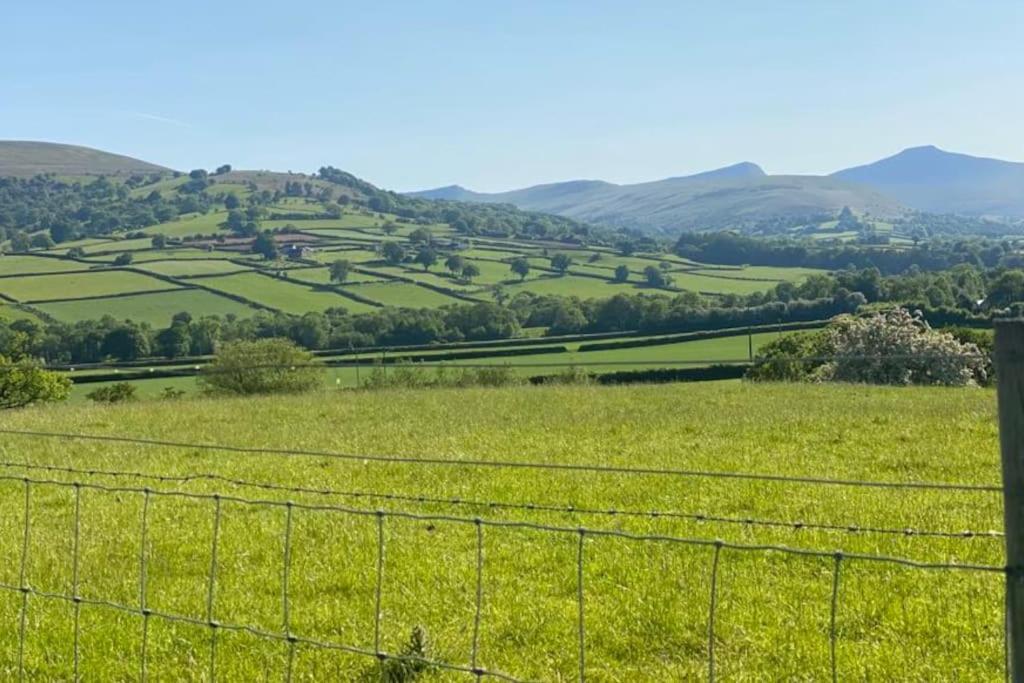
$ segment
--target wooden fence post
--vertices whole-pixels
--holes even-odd
[[[998,388],[998,408],[1003,487],[1006,557],[1006,588],[1007,632],[1011,678],[1014,683],[1024,683],[1024,319],[995,321],[995,359]]]

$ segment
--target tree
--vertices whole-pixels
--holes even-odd
[[[620,264],[622,265],[617,266],[614,272],[614,278],[616,282],[622,283],[627,282],[630,276],[630,270],[628,266],[624,264]]]
[[[572,258],[566,254],[562,253],[558,253],[551,257],[550,264],[553,269],[564,275],[568,270],[572,264]]]
[[[70,258],[74,259],[85,258],[86,254],[83,247],[74,247],[69,249],[66,255]]]
[[[123,252],[116,257],[113,261],[113,265],[118,267],[122,267],[127,266],[131,264],[133,260],[133,254],[130,252]]]
[[[323,367],[315,364],[314,356],[286,339],[262,339],[255,341],[239,341],[226,344],[218,351],[213,361],[203,368],[197,381],[207,393],[245,395],[269,393],[297,393],[311,390],[323,385]]]
[[[279,256],[279,249],[272,233],[268,231],[263,231],[256,236],[251,248],[252,253],[260,254],[267,260],[276,260]]]
[[[109,331],[104,337],[100,348],[102,355],[113,357],[120,360],[134,360],[151,355],[150,337],[146,330],[132,323],[125,323]]]
[[[12,252],[24,252],[29,251],[31,244],[31,240],[27,234],[19,231],[14,233],[10,238],[10,248]]]
[[[389,241],[383,243],[381,246],[381,254],[389,265],[398,265],[404,260],[405,256],[404,249],[398,243]]]
[[[233,193],[229,193],[225,198],[224,205],[229,210],[233,210],[238,209],[241,205],[241,203],[237,196]]]
[[[387,235],[393,235],[397,231],[398,227],[396,223],[391,220],[386,220],[381,227],[382,231]]]
[[[1016,302],[1024,301],[1024,271],[1018,270],[1011,270],[1001,274],[990,284],[985,304],[987,308],[1005,308]]]
[[[190,355],[192,347],[192,336],[189,323],[182,321],[175,321],[167,328],[159,332],[156,336],[156,342],[159,353],[168,358],[176,358]]]
[[[465,259],[461,256],[457,254],[451,254],[445,261],[445,266],[454,276],[462,272],[466,264]]]
[[[668,285],[670,281],[668,275],[663,271],[657,267],[652,265],[645,267],[643,272],[644,278],[649,287],[664,287]]]
[[[331,281],[339,284],[345,282],[349,275],[352,266],[348,260],[340,259],[334,261],[329,267],[329,273]]]
[[[86,394],[87,398],[98,403],[117,403],[134,401],[137,399],[136,390],[136,386],[128,382],[120,382],[100,387]]]
[[[216,168],[214,175],[220,175],[225,174],[231,172],[232,168],[231,164],[225,164]]]
[[[154,235],[151,241],[151,246],[155,249],[165,249],[167,242],[166,236],[162,234]]]
[[[461,270],[461,275],[464,280],[471,281],[480,275],[480,270],[478,266],[473,263],[466,263]]]
[[[510,269],[514,274],[518,275],[521,281],[525,280],[530,271],[530,265],[528,260],[524,257],[519,257],[514,259],[510,263]]]
[[[28,360],[14,361],[5,356],[0,356],[0,409],[18,408],[36,403],[54,402],[66,399],[71,389],[71,381],[61,374],[45,370],[36,362]]]
[[[31,248],[38,249],[48,249],[53,247],[55,243],[50,234],[46,233],[38,233],[32,236],[30,243]]]
[[[433,239],[432,233],[424,228],[418,228],[410,233],[408,238],[411,243],[429,245]]]
[[[423,246],[418,250],[414,260],[418,264],[422,265],[425,271],[437,263],[438,259],[437,253],[430,246]]]

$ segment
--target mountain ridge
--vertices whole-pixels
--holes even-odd
[[[135,173],[164,173],[172,171],[170,168],[124,155],[112,153],[84,146],[43,141],[11,140],[0,140],[0,176],[24,177],[45,173],[54,173],[58,175],[129,175]]]

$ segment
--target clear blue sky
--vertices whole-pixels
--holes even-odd
[[[888,155],[908,146],[927,144],[974,154],[1024,161],[1024,2],[927,0],[655,2],[527,0],[512,2],[348,2],[344,1],[90,2],[7,2],[0,51],[0,138],[53,140],[99,147],[183,169],[230,163],[239,168],[311,171],[328,162],[390,189],[407,190],[456,183],[484,191],[576,178],[631,182],[685,174],[750,159],[772,173],[823,173]]]

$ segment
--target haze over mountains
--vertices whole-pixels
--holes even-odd
[[[477,193],[456,185],[411,194],[428,198],[483,202],[507,202],[526,209],[556,213],[595,223],[664,232],[698,228],[732,227],[761,219],[799,217],[836,212],[844,206],[882,218],[896,216],[910,209],[928,212],[1015,218],[1024,217],[1024,164],[951,153],[931,146],[907,149],[891,157],[866,165],[842,170],[827,176],[767,175],[758,165],[748,162],[694,175],[623,186],[593,179],[541,185],[500,193]]]

